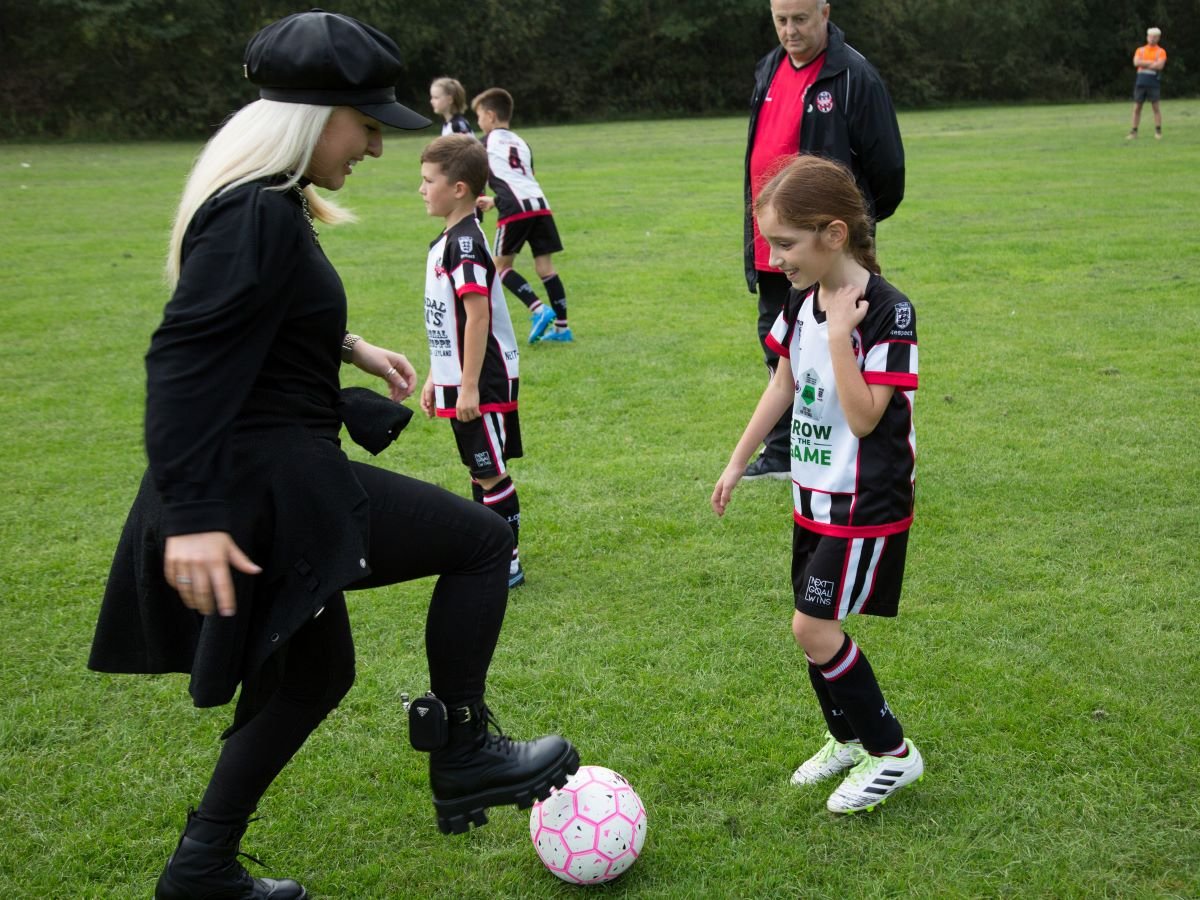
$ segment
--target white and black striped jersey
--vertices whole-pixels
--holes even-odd
[[[425,295],[425,321],[430,350],[432,380],[434,384],[436,413],[439,417],[454,418],[462,376],[462,359],[466,318],[465,298],[485,297],[489,325],[486,351],[479,380],[480,408],[481,412],[508,412],[517,409],[519,354],[515,333],[487,241],[474,216],[467,216],[432,242],[428,256]]]
[[[494,195],[498,216],[498,226],[511,221],[534,216],[551,214],[550,207],[535,177],[531,152],[524,140],[508,129],[497,128],[484,136],[484,143],[488,151],[489,165],[488,184]]]
[[[468,121],[462,114],[453,114],[449,120],[445,120],[443,124],[441,134],[444,136],[455,134],[463,134],[475,136]]]
[[[908,530],[913,516],[916,450],[912,400],[918,385],[918,361],[915,310],[908,298],[884,279],[872,273],[864,294],[870,309],[850,339],[865,382],[896,386],[892,398],[873,432],[860,440],[850,429],[840,403],[828,347],[826,318],[815,306],[819,287],[790,291],[786,304],[765,342],[789,363],[796,387],[790,445],[795,523],[816,532],[841,537],[879,537]]]

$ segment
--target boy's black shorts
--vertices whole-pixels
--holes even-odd
[[[513,410],[505,413],[485,412],[480,418],[467,422],[460,422],[456,417],[450,420],[462,462],[469,470],[473,478],[495,478],[507,474],[506,461],[523,456],[518,412]]]
[[[534,256],[541,256],[561,252],[563,248],[552,214],[546,214],[513,220],[499,226],[496,231],[493,252],[493,256],[516,256],[527,242]]]
[[[905,565],[908,531],[884,537],[868,538],[841,538],[820,534],[794,524],[793,540],[792,579],[796,610],[816,618],[842,620],[853,613],[892,617],[897,614]]]

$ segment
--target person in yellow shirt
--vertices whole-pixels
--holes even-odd
[[[1167,61],[1167,54],[1159,44],[1161,36],[1161,29],[1152,26],[1147,32],[1147,43],[1136,51],[1133,57],[1133,64],[1137,72],[1134,93],[1134,108],[1131,128],[1126,140],[1131,140],[1137,137],[1143,102],[1149,98],[1153,110],[1155,126],[1155,139],[1161,141],[1160,74]]]

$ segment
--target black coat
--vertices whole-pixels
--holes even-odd
[[[202,707],[226,704],[243,684],[234,728],[255,712],[272,692],[282,649],[295,631],[319,612],[330,597],[368,574],[368,500],[337,440],[340,423],[373,453],[385,447],[412,414],[405,408],[363,389],[338,390],[339,352],[346,319],[344,290],[306,223],[298,193],[269,190],[271,181],[239,187],[208,200],[195,215],[185,238],[182,275],[148,353],[147,448],[150,463],[119,539],[101,607],[88,666],[96,671],[133,673],[189,672],[192,701]],[[255,576],[232,572],[238,610],[233,617],[203,616],[185,607],[163,574],[163,554],[167,535],[223,530],[264,570]]]
[[[881,76],[863,55],[846,44],[842,30],[830,22],[825,59],[817,79],[807,93],[808,99],[800,126],[797,153],[818,155],[847,164],[855,177],[874,221],[884,220],[894,212],[903,199],[905,179],[904,151],[895,111]],[[746,280],[751,293],[756,292],[757,278],[755,267],[751,202],[750,163],[758,116],[776,70],[786,57],[781,45],[761,59],[756,65],[745,161],[744,204],[744,259]],[[823,93],[828,93],[828,102],[817,103]]]

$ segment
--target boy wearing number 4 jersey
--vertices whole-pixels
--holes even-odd
[[[514,105],[512,96],[502,88],[490,88],[474,98],[472,103],[487,150],[489,168],[488,183],[495,197],[481,197],[478,205],[483,209],[497,208],[498,225],[494,241],[495,264],[502,282],[529,310],[533,320],[528,341],[532,345],[539,341],[570,342],[574,339],[568,323],[565,290],[552,262],[552,255],[563,250],[549,205],[535,177],[531,152],[526,142],[509,129]],[[536,271],[546,290],[551,308],[546,307],[526,280],[512,268],[513,261],[527,241],[530,245]]]
[[[486,150],[472,135],[450,135],[433,140],[421,154],[421,192],[428,214],[445,220],[446,230],[430,245],[425,285],[425,321],[430,350],[430,371],[421,393],[420,408],[430,417],[449,418],[462,461],[471,474],[473,497],[508,521],[514,538],[508,587],[514,588],[526,581],[518,556],[520,508],[516,490],[508,471],[507,460],[523,456],[517,407],[519,350],[511,321],[485,237],[474,214],[476,198],[482,193],[487,175]]]

